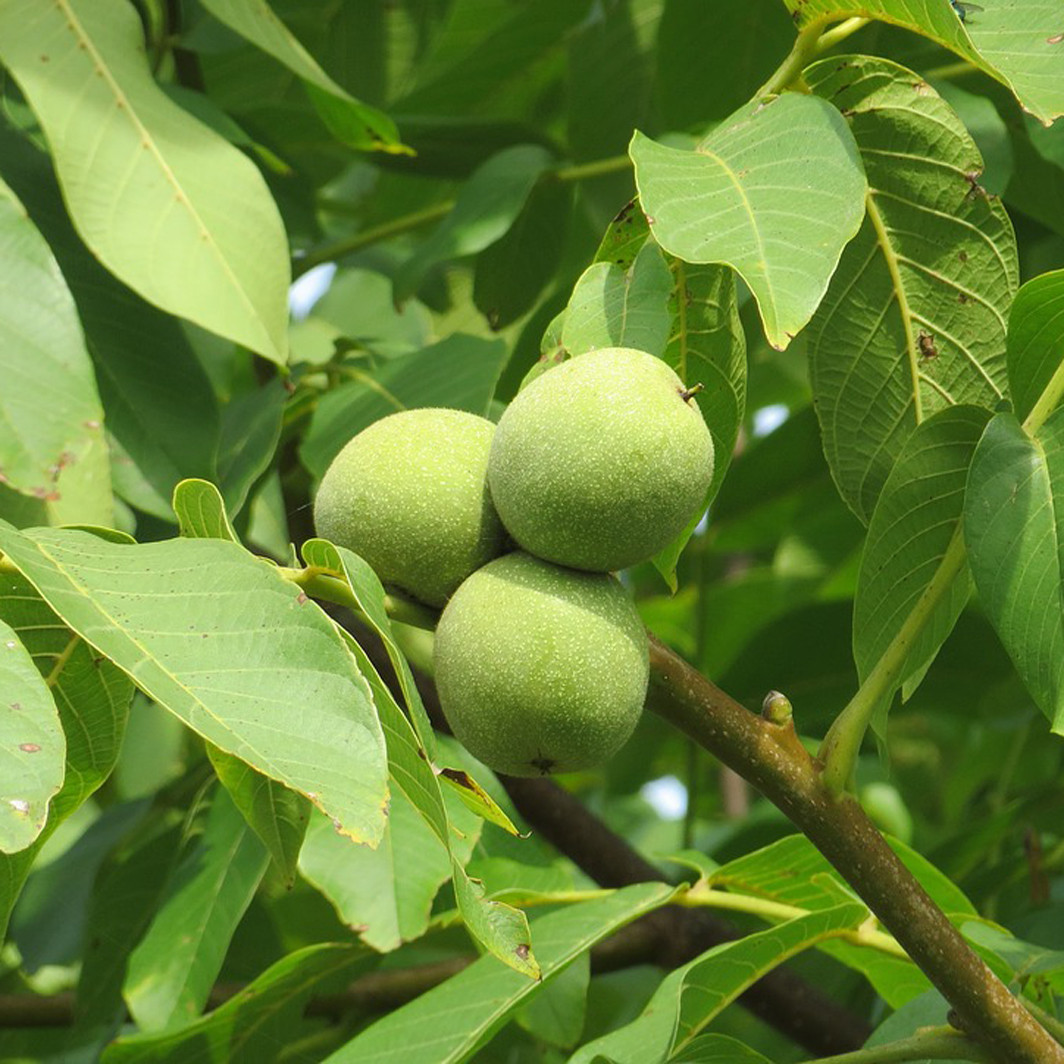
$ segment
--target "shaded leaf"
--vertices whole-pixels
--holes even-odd
[[[85,916],[83,957],[77,993],[76,1015],[79,1023],[89,1027],[96,1024],[110,1026],[124,1019],[127,1011],[121,996],[129,955],[141,938],[159,907],[181,848],[182,821],[172,815],[151,818],[143,830],[138,830],[111,851],[93,881],[92,892]]]
[[[257,771],[240,759],[208,743],[207,752],[216,774],[235,805],[277,866],[289,887],[295,882],[299,855],[311,812],[311,805],[305,797]]]
[[[204,7],[222,22],[285,65],[306,83],[308,94],[331,132],[344,144],[357,149],[403,150],[394,124],[388,116],[352,97],[323,71],[317,62],[272,10],[266,0],[204,0]]]
[[[143,818],[147,809],[146,801],[113,804],[89,822],[69,847],[53,860],[36,867],[28,879],[11,919],[11,939],[18,946],[22,965],[27,972],[36,972],[49,965],[75,964],[80,956],[85,934],[88,902],[98,871],[108,855]]]
[[[368,691],[328,618],[275,569],[231,543],[215,540],[179,540],[133,545],[112,544],[75,530],[39,530],[30,538],[0,525],[0,546],[61,615],[86,641],[134,677],[139,687],[208,740],[303,794],[339,822],[344,833],[372,843],[382,834],[386,788],[383,740]]]
[[[244,155],[168,99],[152,79],[144,53],[141,24],[134,10],[122,0],[71,0],[63,7],[13,0],[0,8],[0,56],[35,112],[48,139],[67,204],[81,237],[108,268],[149,301],[282,363],[286,360],[288,253],[281,219],[259,171]]]
[[[811,87],[846,113],[869,174],[868,215],[857,238],[849,244],[808,333],[811,377],[826,457],[843,498],[866,524],[891,467],[915,426],[943,406],[964,403],[993,407],[1005,388],[1005,318],[1017,285],[1016,246],[1011,224],[1000,202],[974,192],[967,175],[978,175],[983,165],[973,141],[951,109],[913,73],[884,59],[842,57],[817,63],[806,72]]]
[[[287,393],[283,381],[277,377],[263,387],[236,397],[223,409],[218,454],[218,477],[228,512],[234,516],[243,508],[253,484],[268,468],[273,459],[280,436]]]
[[[1057,399],[1064,384],[1060,378],[1064,346],[1064,270],[1057,270],[1037,277],[1020,287],[1009,313],[1007,345],[1008,376],[1015,415],[1025,419],[1045,391],[1053,385],[1049,398]]]
[[[485,249],[475,260],[474,301],[493,329],[503,328],[522,316],[533,307],[544,289],[552,280],[560,262],[573,204],[573,186],[545,180],[536,185],[512,227],[497,241]]]
[[[319,401],[310,427],[303,440],[299,455],[310,471],[319,478],[347,441],[371,423],[389,414],[409,408],[439,406],[463,410],[486,416],[498,376],[508,356],[507,345],[501,340],[490,340],[458,333],[407,356],[388,360],[376,371],[351,370],[352,380],[330,391]]]
[[[413,295],[430,269],[442,261],[477,253],[492,245],[506,234],[519,216],[534,186],[551,159],[550,152],[537,145],[520,145],[501,151],[478,168],[462,186],[451,212],[400,268],[395,281],[395,299],[400,302]]]
[[[1053,731],[1064,733],[1064,610],[1061,595],[1061,552],[1064,548],[1064,411],[1058,411],[1045,422],[1035,439],[1028,435],[1012,414],[999,413],[991,420],[976,450],[969,475],[964,516],[964,533],[971,572],[983,606],[1031,696],[1050,721]]]
[[[409,1064],[457,1064],[490,1039],[517,1007],[530,999],[543,984],[612,931],[667,902],[672,892],[665,884],[640,884],[612,892],[609,896],[568,907],[536,920],[532,926],[543,979],[536,982],[508,969],[494,957],[483,957],[458,974],[370,1026],[327,1059],[328,1064],[375,1064],[395,1058],[398,1050]]]
[[[216,788],[202,834],[189,847],[175,870],[164,899],[146,933],[130,955],[123,995],[136,1022],[143,1030],[158,1030],[200,1015],[220,970],[233,934],[256,891],[269,862],[268,853],[250,829],[224,788]]]
[[[862,559],[854,605],[854,654],[862,684],[895,639],[938,575],[943,559],[960,526],[968,471],[976,445],[991,415],[981,408],[961,406],[943,409],[920,424],[905,445],[884,486],[871,519]],[[968,599],[970,584],[966,571],[955,578],[911,644],[897,682],[908,698],[946,639]],[[888,705],[893,689],[884,698]]]
[[[50,799],[61,789],[65,767],[66,743],[55,704],[48,686],[12,627],[0,619],[0,746],[0,853],[12,853],[24,849],[36,839],[45,826]],[[71,634],[68,646],[73,651],[79,640]],[[57,665],[62,668],[63,656]]]
[[[784,58],[794,42],[794,24],[779,0],[748,0],[735,4],[708,4],[701,0],[670,0],[665,4],[657,39],[657,72],[655,90],[666,129],[688,129],[723,119],[747,102]]]
[[[689,263],[725,263],[736,269],[756,297],[768,342],[781,350],[806,325],[823,296],[844,247],[857,231],[864,212],[865,177],[851,134],[835,109],[814,97],[789,94],[768,103],[746,106],[719,126],[691,152],[667,147],[636,132],[629,149],[635,166],[640,199],[655,238],[666,251]]]
[[[284,957],[228,1001],[204,1017],[174,1030],[130,1035],[112,1042],[103,1053],[102,1064],[211,1064],[222,1059],[229,1064],[255,1064],[272,1058],[277,1047],[290,1041],[293,1025],[297,1023],[311,994],[325,982],[344,976],[350,979],[366,961],[366,952],[362,947],[335,943],[321,943],[297,950]]]
[[[80,640],[71,648],[73,633],[38,595],[28,580],[18,573],[4,572],[0,574],[0,616],[14,630],[44,676],[53,675],[52,692],[66,739],[66,763],[62,789],[52,800],[45,827],[32,846],[13,855],[0,855],[0,939],[34,858],[48,836],[106,780],[118,758],[133,688],[126,676],[109,661],[98,656],[89,644]]]

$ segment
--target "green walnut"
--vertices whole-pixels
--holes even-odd
[[[456,737],[479,759],[496,771],[519,776],[536,776],[591,767],[604,762],[629,738],[640,716],[648,683],[648,640],[630,596],[612,575],[565,569],[520,551],[498,558],[469,576],[444,609],[436,633],[434,655],[435,677],[442,710]]]
[[[703,506],[713,473],[713,446],[709,431],[691,393],[664,361],[641,351],[609,347],[577,357],[537,377],[515,397],[500,420],[491,449],[489,479],[492,498],[506,528],[521,547],[538,556],[573,568],[610,572],[645,560],[669,544]]]
[[[381,580],[433,606],[441,606],[469,574],[501,552],[507,539],[487,489],[486,471],[495,425],[482,417],[451,409],[427,408],[401,412],[379,420],[351,439],[327,469],[316,495],[313,518],[319,535],[360,555],[374,568]]]

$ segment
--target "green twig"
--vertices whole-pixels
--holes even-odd
[[[445,217],[455,206],[455,199],[450,199],[433,206],[407,214],[369,229],[337,240],[306,252],[293,260],[292,269],[293,278],[297,278],[322,263],[334,261],[385,240],[422,227]],[[573,183],[625,171],[632,165],[627,154],[576,165],[561,166],[545,171],[541,179]]]
[[[301,569],[279,567],[278,571],[285,579],[298,586],[311,597],[343,606],[364,617],[355,597],[346,581],[336,573],[312,566]],[[394,593],[385,595],[385,608],[392,619],[411,626],[434,631],[439,618],[438,612],[416,601]]]
[[[1064,1049],[1035,1021],[975,952],[885,841],[853,796],[828,788],[819,766],[807,753],[791,721],[779,724],[748,711],[652,637],[650,707],[753,784],[793,821],[850,885],[956,1011],[959,1027],[988,1051],[994,1064],[1064,1064]]]
[[[748,914],[774,922],[781,922],[809,915],[809,909],[746,894],[711,888],[703,884],[694,886],[675,900],[675,904],[691,908],[703,907]],[[910,960],[909,956],[893,936],[878,930],[869,924],[840,936],[843,940],[855,945],[871,949],[902,960]]]
[[[982,1063],[992,1060],[978,1045],[962,1034],[949,1027],[929,1027],[908,1038],[879,1046],[819,1059],[807,1064],[903,1064],[925,1060],[962,1060]]]
[[[818,752],[818,758],[823,764],[824,783],[836,793],[844,790],[852,773],[861,744],[877,708],[892,696],[912,649],[932,614],[965,564],[966,554],[960,525],[958,525],[937,570],[904,622],[853,698],[832,724]]]
[[[754,95],[754,100],[778,94],[798,81],[805,67],[816,55],[818,42],[824,32],[827,20],[818,20],[800,31],[790,52],[769,78]]]
[[[979,68],[969,61],[957,61],[929,69],[922,74],[927,81],[938,80],[950,80],[973,73],[979,72]]]
[[[834,47],[870,23],[873,19],[862,17],[852,17],[822,34],[816,44],[816,54],[820,55]]]

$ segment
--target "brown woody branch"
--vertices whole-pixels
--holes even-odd
[[[653,637],[651,641],[651,708],[748,780],[785,813],[839,871],[952,1006],[960,1028],[985,1047],[999,1064],[1064,1064],[1064,1049],[1037,1023],[975,953],[892,850],[852,796],[835,794],[824,784],[819,766],[805,751],[790,720],[778,724],[750,713]]]

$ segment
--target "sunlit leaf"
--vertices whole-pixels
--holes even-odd
[[[0,619],[0,744],[0,853],[12,853],[24,849],[33,842],[44,828],[49,801],[61,788],[65,767],[66,742],[52,695],[28,651],[13,628]],[[79,639],[71,634],[68,645],[70,651],[76,648]]]
[[[125,670],[145,692],[214,744],[248,762],[259,771],[301,792],[338,822],[343,833],[373,844],[383,831],[386,785],[383,740],[368,690],[332,626],[322,612],[271,566],[252,557],[236,544],[215,540],[178,540],[132,545],[108,543],[86,533],[72,530],[39,530],[30,538],[0,525],[0,546],[70,626],[90,644]]]
[[[689,263],[725,263],[735,268],[755,295],[768,341],[781,350],[806,325],[823,296],[844,246],[856,233],[864,213],[865,177],[851,134],[836,110],[817,97],[788,94],[766,104],[759,102],[745,107],[721,124],[691,152],[664,146],[636,132],[630,147],[641,203],[656,239],[665,250]]]
[[[29,0],[10,0],[0,7],[0,56],[38,116],[51,147],[61,186],[76,227],[87,244],[108,268],[146,299],[281,363],[287,358],[287,291],[289,272],[287,244],[277,209],[258,170],[248,158],[173,103],[154,83],[145,58],[141,24],[134,9],[122,0],[68,0],[62,7]]]
[[[987,3],[962,18],[948,0],[784,0],[799,25],[857,17],[875,18],[919,33],[950,49],[1011,88],[1026,108],[1047,123],[1064,112],[1064,54],[1060,47],[1060,8],[1051,0],[1011,0],[1006,4]]]
[[[600,1056],[616,1064],[644,1064],[649,1060],[669,1059],[681,1051],[700,1031],[755,980],[799,952],[856,927],[868,913],[860,902],[846,902],[716,947],[666,977],[639,1018],[625,1026],[583,1045],[571,1059],[571,1064],[593,1064]]]

